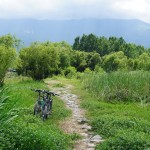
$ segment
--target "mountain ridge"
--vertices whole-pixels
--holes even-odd
[[[8,33],[16,35],[19,38],[26,44],[24,45],[28,45],[32,42],[38,41],[42,42],[47,41],[57,42],[64,41],[68,42],[69,44],[73,44],[75,37],[80,36],[84,34],[88,34],[92,33],[96,35],[97,36],[102,36],[109,37],[111,36],[122,37],[124,38],[126,42],[134,43],[138,45],[142,45],[146,47],[150,47],[150,24],[134,19],[135,20],[129,19],[131,20],[117,19],[95,19],[91,18],[93,19],[87,19],[65,20],[47,20],[25,19],[0,19],[0,35],[8,34]]]

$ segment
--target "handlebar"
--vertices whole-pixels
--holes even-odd
[[[43,90],[39,89],[31,89],[32,91],[37,92],[43,92]]]
[[[59,95],[53,92],[47,91],[44,90],[44,91],[47,95],[58,96],[59,96]]]
[[[36,89],[31,89],[32,91],[41,93],[45,94],[46,93],[48,95],[55,96],[59,96],[59,95],[53,92],[47,91],[48,90]]]

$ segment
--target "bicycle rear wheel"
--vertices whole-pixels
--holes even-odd
[[[38,103],[36,103],[34,107],[34,115],[36,115],[37,116],[40,111],[40,107]]]
[[[46,105],[45,105],[42,111],[42,120],[45,121],[43,120],[47,119],[48,115],[48,110]]]

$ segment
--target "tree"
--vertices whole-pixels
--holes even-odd
[[[74,42],[73,47],[74,50],[78,50],[87,52],[91,52],[95,51],[101,55],[99,56],[104,56],[109,54],[113,52],[116,52],[123,51],[125,55],[129,58],[135,58],[142,54],[143,52],[150,51],[149,48],[147,51],[143,46],[139,45],[137,46],[136,44],[130,43],[126,43],[123,37],[118,38],[113,36],[108,38],[104,37],[105,36],[99,37],[98,37],[92,33],[88,35],[83,34],[81,38],[80,37],[76,37]]]
[[[1,36],[0,39],[0,86],[2,86],[4,81],[4,78],[6,73],[9,68],[10,67],[11,67],[13,61],[14,61],[16,57],[16,53],[15,46],[16,48],[19,44],[19,40],[14,36],[12,36],[9,34],[7,35]]]
[[[101,63],[101,59],[100,55],[96,52],[93,52],[89,54],[91,55],[88,62],[88,68],[89,66],[91,70],[95,70],[94,69],[96,65],[100,65]]]
[[[11,65],[15,58],[16,54],[16,50],[14,48],[3,46],[5,45],[0,45],[0,86],[4,85],[3,84],[5,75],[9,67],[11,67]]]
[[[110,52],[115,52],[122,51],[123,48],[125,43],[124,39],[122,37],[118,38],[114,37],[109,37],[108,41],[110,46]]]
[[[13,36],[10,34],[6,34],[8,35],[1,36],[0,39],[0,45],[3,45],[7,47],[7,48],[12,47],[18,49],[20,45],[21,40],[20,40],[15,36],[13,34]]]
[[[68,53],[62,52],[59,54],[60,56],[59,55],[60,59],[59,68],[64,69],[70,66],[70,55],[69,57]]]
[[[75,38],[75,40],[73,46],[74,51],[75,50],[79,50],[88,52],[97,51],[98,47],[98,37],[91,33],[92,34],[87,35],[83,34],[83,37],[82,35],[81,40],[79,36]]]
[[[40,80],[50,75],[53,75],[58,68],[59,62],[59,57],[58,50],[52,45],[48,45],[48,46],[38,43],[36,43],[27,48],[22,49],[19,53],[18,65],[17,71],[22,74],[25,74],[30,76],[34,79],[36,80]]]
[[[83,35],[80,40],[80,43],[79,50],[84,51],[86,51],[87,47],[86,49],[87,45],[87,35],[83,34]]]
[[[71,66],[76,67],[74,68],[78,69],[76,70],[81,72],[84,71],[88,64],[87,63],[87,54],[89,53],[78,51],[74,51],[72,52],[71,61]]]
[[[98,41],[98,48],[97,52],[101,55],[99,56],[103,56],[108,54],[112,51],[110,51],[111,49],[110,45],[107,39],[107,37],[106,39],[103,35],[103,37],[100,37]]]
[[[131,43],[127,44],[127,42],[124,46],[124,47],[123,51],[125,55],[129,58],[135,58],[139,55],[137,50],[137,46],[134,44]]]
[[[103,57],[103,67],[105,71],[109,72],[113,71],[116,71],[120,69],[126,69],[127,65],[127,58],[122,51],[118,51],[120,52],[117,52],[107,55]]]
[[[97,51],[98,47],[98,37],[97,37],[93,34],[89,34],[87,37],[86,46],[86,50],[85,48],[86,52],[90,52]]]
[[[144,53],[142,54],[136,59],[137,61],[137,68],[141,70],[145,70],[149,71],[150,69],[150,57],[148,53]]]
[[[75,50],[79,50],[80,48],[80,37],[78,37],[80,36],[76,37],[74,41],[73,48]]]

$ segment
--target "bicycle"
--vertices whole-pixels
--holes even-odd
[[[44,90],[44,92],[46,95],[44,97],[45,104],[44,105],[42,113],[43,118],[44,119],[42,120],[47,119],[48,115],[51,114],[52,114],[52,108],[53,100],[52,96],[59,96],[59,95],[53,92],[48,91]]]
[[[41,111],[42,115],[41,113],[42,119],[43,121],[48,118],[48,115],[51,114],[52,114],[52,106],[53,100],[52,96],[57,96],[55,95],[59,96],[59,95],[53,92],[47,91],[46,90],[32,89],[33,91],[38,92],[38,97],[36,102],[34,106],[34,115],[38,115]],[[42,100],[41,98],[42,96]]]

